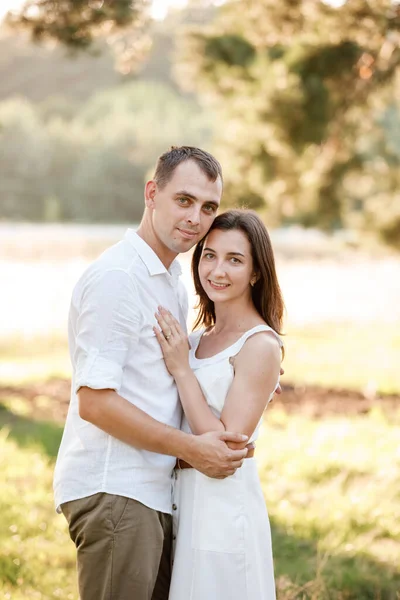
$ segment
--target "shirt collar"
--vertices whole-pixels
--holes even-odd
[[[174,279],[179,277],[182,272],[181,266],[176,258],[172,263],[167,271],[160,259],[154,251],[133,229],[128,229],[124,237],[137,251],[141,259],[147,268],[150,275],[151,276],[162,274],[166,274],[173,277]]]

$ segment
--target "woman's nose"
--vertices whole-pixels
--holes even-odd
[[[213,275],[217,277],[221,277],[225,276],[226,272],[225,267],[223,262],[218,262],[214,267],[213,271]]]

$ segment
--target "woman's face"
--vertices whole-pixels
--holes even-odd
[[[244,297],[249,299],[251,292],[250,281],[255,279],[251,247],[246,235],[241,230],[230,230],[226,231],[215,229],[206,238],[199,264],[198,271],[201,284],[208,297],[214,302],[224,302]]]

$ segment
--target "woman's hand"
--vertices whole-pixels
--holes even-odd
[[[155,315],[160,329],[154,327],[153,329],[162,350],[166,366],[171,375],[176,379],[185,374],[190,370],[189,361],[189,345],[187,336],[178,322],[169,311],[160,306],[158,311]]]

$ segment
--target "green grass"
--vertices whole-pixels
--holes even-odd
[[[57,424],[50,421],[42,421],[34,420],[20,414],[18,409],[15,413],[6,407],[13,405],[5,399],[5,403],[0,403],[0,430],[3,426],[5,432],[7,432],[8,439],[16,441],[19,447],[28,449],[35,448],[36,451],[43,455],[54,459],[57,455],[62,433],[62,428]],[[13,402],[16,402],[14,397]]]
[[[288,417],[284,412],[271,411],[264,427],[262,442],[257,449],[261,478],[273,528],[274,550],[278,583],[297,591],[293,598],[338,599],[396,599],[400,590],[400,455],[399,450],[400,428],[400,413],[387,417],[375,408],[370,414],[351,418],[343,416],[316,421],[297,415]]]
[[[315,420],[299,415],[289,415],[277,409],[268,413],[257,448],[260,474],[272,525],[278,600],[398,600],[400,587],[400,455],[399,450],[400,428],[400,413],[386,416],[378,408],[366,415],[351,418],[344,416]],[[77,600],[74,546],[69,539],[64,518],[54,513],[51,483],[54,458],[61,435],[60,427],[52,423],[33,421],[28,414],[14,414],[11,403],[0,411],[0,514],[0,597],[15,600],[39,599],[44,600],[56,598]]]
[[[21,448],[17,442],[7,437],[7,428],[0,435],[0,469],[1,475],[0,508],[0,597],[6,600],[51,599],[55,598],[72,600],[77,598],[76,590],[74,549],[70,541],[62,518],[54,512],[51,488],[52,462],[42,450],[44,442],[40,437],[29,446]],[[40,433],[45,437],[45,430]]]

